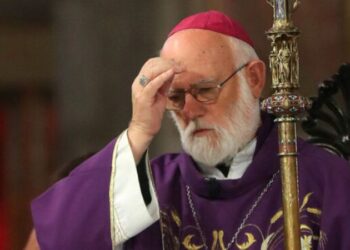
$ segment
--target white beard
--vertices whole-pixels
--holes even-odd
[[[244,77],[240,77],[239,82],[239,93],[237,102],[229,108],[229,112],[224,118],[224,122],[223,126],[218,124],[208,124],[198,118],[191,121],[186,128],[181,128],[181,123],[174,112],[171,113],[179,132],[183,149],[198,162],[207,166],[213,167],[219,163],[230,160],[250,141],[255,137],[255,134],[260,124],[260,118],[259,101],[253,97]],[[193,132],[198,129],[212,129],[216,136],[193,136]]]

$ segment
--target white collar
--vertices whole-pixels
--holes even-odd
[[[241,151],[239,151],[233,159],[230,165],[229,173],[228,173],[227,177],[218,169],[213,167],[209,167],[199,163],[197,163],[201,170],[204,176],[208,178],[215,178],[220,180],[229,179],[240,179],[243,175],[252,161],[254,152],[256,147],[257,140],[255,138],[249,142]]]

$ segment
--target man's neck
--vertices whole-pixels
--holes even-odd
[[[225,161],[217,165],[217,167],[210,166],[206,166],[200,163],[197,163],[203,175],[208,178],[225,179],[240,179],[243,175],[252,161],[253,156],[255,149],[257,140],[255,138],[249,142],[246,146],[235,155],[233,159]]]

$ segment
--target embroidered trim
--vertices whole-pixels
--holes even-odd
[[[146,152],[146,167],[148,175],[150,178],[150,182],[153,187],[154,193],[154,194],[156,197],[157,201],[159,201],[158,197],[155,183],[154,178],[154,177],[151,165],[149,158],[148,149]],[[165,246],[164,241],[164,230],[162,226],[162,218],[160,215],[160,207],[159,205],[158,218],[159,216],[160,225],[160,229],[162,237],[162,249],[165,250],[166,250],[164,246]]]
[[[114,208],[115,196],[116,171],[116,161],[118,148],[120,141],[122,137],[126,131],[124,131],[118,138],[115,145],[113,152],[112,159],[112,166],[110,184],[109,192],[110,214],[110,220],[111,234],[112,244],[113,250],[117,250],[118,249],[117,244],[118,244],[127,238],[125,233],[122,228],[119,222],[117,214]]]
[[[238,236],[242,230],[245,226],[246,222],[254,211],[262,199],[265,194],[267,193],[274,181],[276,176],[278,175],[280,171],[278,170],[279,171],[275,172],[269,181],[261,192],[248,211],[242,221],[237,230],[232,237],[230,241],[224,249],[230,249],[235,242],[237,246],[237,244],[236,239],[237,241]],[[186,184],[186,194],[188,202],[189,205],[191,210],[194,221],[195,221],[196,227],[198,230],[205,249],[209,249],[205,235],[203,230],[199,222],[199,220],[197,216],[197,212],[194,206],[190,187]]]

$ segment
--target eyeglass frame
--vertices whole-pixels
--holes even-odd
[[[201,103],[209,104],[215,102],[219,96],[221,92],[220,90],[222,89],[225,84],[226,83],[250,63],[251,62],[246,62],[239,67],[224,80],[218,84],[210,88],[213,89],[218,88],[219,90],[219,91],[216,97],[210,100],[202,101],[197,99],[197,94],[192,92],[196,90],[197,89],[201,89],[199,88],[191,87],[187,89],[180,89],[182,90],[177,92],[179,93],[180,91],[182,95],[183,94],[184,97],[186,93],[192,94],[190,95],[197,101]],[[177,111],[182,110],[185,104],[185,102],[184,102],[181,108],[175,109],[167,108],[167,110],[172,110]]]

